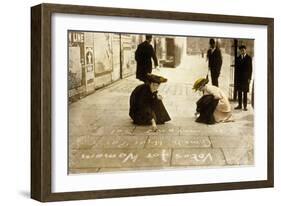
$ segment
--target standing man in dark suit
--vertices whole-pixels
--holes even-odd
[[[209,67],[211,75],[212,85],[219,87],[218,86],[218,79],[220,74],[222,63],[222,57],[220,49],[216,45],[216,44],[214,39],[210,39],[209,44],[210,44],[210,48],[207,52],[208,67]]]
[[[146,35],[146,40],[140,44],[139,44],[137,49],[135,53],[135,59],[137,63],[136,78],[144,82],[148,81],[147,80],[147,74],[152,72],[152,63],[151,58],[153,59],[155,68],[156,67],[158,67],[158,62],[154,49],[150,43],[151,43],[152,39],[152,35]]]
[[[252,60],[251,56],[248,55],[246,51],[246,47],[245,45],[241,45],[239,48],[240,52],[240,56],[237,58],[236,67],[236,72],[237,76],[235,84],[236,87],[238,92],[238,106],[234,108],[237,109],[242,109],[242,103],[243,101],[243,105],[244,111],[247,111],[247,94],[249,91],[249,85],[251,80],[252,72]]]

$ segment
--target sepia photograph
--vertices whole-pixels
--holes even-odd
[[[67,30],[68,50],[68,87],[68,174],[73,175],[91,173],[105,173],[112,172],[165,170],[240,167],[250,167],[255,165],[254,100],[255,40],[251,38],[230,38],[214,36],[188,36],[156,34],[119,33],[96,31]]]

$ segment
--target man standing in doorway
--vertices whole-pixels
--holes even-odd
[[[252,57],[247,54],[246,47],[245,45],[241,45],[239,48],[240,52],[240,56],[237,58],[236,67],[237,76],[236,85],[235,85],[237,89],[238,93],[238,106],[234,108],[237,109],[242,109],[242,101],[243,103],[243,107],[244,111],[247,111],[247,94],[249,91],[249,85],[251,80],[252,72]]]
[[[222,57],[221,52],[217,45],[216,44],[214,39],[210,39],[209,44],[210,44],[210,48],[207,52],[207,55],[208,65],[211,75],[212,85],[219,87],[218,80],[220,74],[222,63]]]
[[[146,35],[146,40],[140,44],[139,44],[137,49],[135,53],[135,59],[137,63],[136,78],[144,82],[148,81],[147,80],[147,74],[152,72],[152,63],[151,58],[153,59],[155,68],[156,67],[158,67],[158,62],[154,49],[151,44],[152,39],[152,35]]]

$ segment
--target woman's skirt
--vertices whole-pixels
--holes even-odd
[[[217,106],[219,100],[215,99],[213,95],[204,95],[196,102],[197,106],[196,111],[200,114],[198,118],[197,117],[196,122],[208,124],[215,124],[216,122],[215,118],[214,117],[214,112]]]

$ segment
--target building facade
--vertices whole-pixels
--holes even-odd
[[[69,101],[72,102],[94,92],[99,89],[112,83],[135,73],[136,67],[134,57],[134,53],[138,43],[138,35],[110,33],[84,32],[70,31],[68,40],[68,79]]]
[[[112,33],[92,32],[69,31],[68,36],[68,81],[69,101],[72,102],[82,98],[94,92],[99,89],[111,84],[119,80],[135,74],[136,70],[135,52],[138,45],[145,40],[145,35]],[[154,36],[152,44],[156,52],[160,66],[171,67],[175,67],[180,64],[182,52],[184,46],[183,42],[184,38],[179,38],[163,36]]]

